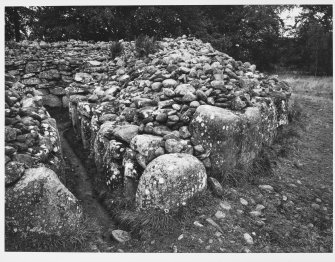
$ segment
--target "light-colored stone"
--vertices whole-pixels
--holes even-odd
[[[57,234],[64,232],[75,231],[81,221],[83,213],[78,201],[75,197],[60,181],[55,172],[45,167],[27,169],[22,178],[12,187],[6,189],[6,224],[11,230],[25,232],[29,231],[33,232],[49,234]]]
[[[175,153],[177,154],[166,154],[158,157],[149,163],[141,177],[136,195],[136,203],[138,208],[145,209],[152,207],[156,207],[162,209],[171,209],[182,205],[186,205],[186,201],[195,194],[204,190],[207,184],[207,177],[205,169],[202,163],[195,157],[188,154]]]

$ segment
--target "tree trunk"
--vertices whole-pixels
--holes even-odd
[[[15,38],[16,42],[19,42],[21,40],[20,27],[20,16],[17,9],[15,7],[13,10],[13,18]]]

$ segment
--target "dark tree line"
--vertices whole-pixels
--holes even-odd
[[[100,41],[133,40],[140,35],[154,36],[157,40],[163,37],[173,37],[185,34],[192,35],[212,44],[216,49],[227,53],[237,59],[254,63],[262,70],[272,70],[279,67],[293,68],[315,74],[332,74],[332,5],[302,6],[304,12],[297,18],[296,25],[291,29],[293,37],[284,37],[283,32],[285,28],[279,14],[282,10],[291,8],[294,6],[245,5],[228,6],[90,6],[74,7],[70,6],[62,7],[5,7],[5,36],[7,41],[12,40],[19,41],[23,39],[42,40],[50,42],[74,39]]]

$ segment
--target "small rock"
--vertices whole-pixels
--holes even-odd
[[[257,211],[261,211],[261,210],[265,209],[265,206],[260,204],[257,204],[256,209]]]
[[[180,240],[184,238],[184,235],[182,233],[178,238],[178,240]]]
[[[316,204],[317,203],[312,203],[311,206],[313,209],[320,209],[320,205]]]
[[[215,216],[217,219],[221,219],[225,218],[226,215],[224,215],[226,214],[221,211],[217,211],[215,214]]]
[[[191,135],[187,126],[182,126],[181,128],[180,126],[179,133],[181,138],[185,139],[190,137]]]
[[[190,103],[190,107],[196,108],[200,106],[200,103],[197,101],[193,101]]]
[[[268,185],[259,185],[259,188],[265,190],[269,192],[272,192],[274,190],[272,186]]]
[[[243,235],[246,242],[246,243],[251,245],[254,244],[253,238],[247,233],[243,233],[245,234]]]
[[[257,211],[253,211],[249,212],[250,215],[256,217],[260,216],[261,214],[261,212],[256,210]]]
[[[205,152],[205,150],[202,145],[198,145],[194,146],[194,149],[196,153],[201,154]]]
[[[196,221],[193,223],[193,224],[198,227],[203,227],[203,226],[200,222]]]
[[[159,113],[156,117],[156,121],[157,121],[161,123],[163,123],[167,121],[168,117],[166,113]]]
[[[183,150],[183,145],[178,141],[174,139],[169,139],[165,141],[165,148],[168,153],[177,153],[181,152],[182,148]]]
[[[251,253],[251,250],[249,248],[245,247],[244,247],[242,251],[245,253]]]
[[[295,166],[299,169],[303,167],[303,165],[299,160],[294,162],[294,166]]]
[[[248,201],[242,198],[240,198],[240,203],[245,206],[249,205],[248,204]]]
[[[152,90],[156,91],[160,91],[161,87],[162,87],[162,83],[160,82],[154,82],[151,86]]]
[[[162,83],[165,88],[174,87],[176,87],[178,83],[176,80],[172,79],[165,79]]]
[[[121,230],[113,230],[111,234],[112,234],[113,238],[120,243],[125,243],[125,242],[130,240],[131,238],[129,233],[125,231]]]
[[[221,237],[222,235],[222,233],[218,231],[215,233],[216,238],[217,237]]]
[[[224,201],[220,203],[220,207],[224,209],[225,210],[230,210],[231,209],[231,205],[226,201]]]

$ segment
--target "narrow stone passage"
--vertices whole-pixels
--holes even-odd
[[[65,168],[67,179],[67,186],[80,201],[86,215],[96,224],[93,228],[101,228],[101,232],[99,232],[101,237],[99,242],[106,248],[112,244],[107,232],[116,228],[115,227],[111,218],[108,214],[95,195],[92,183],[92,176],[95,175],[88,172],[94,172],[93,168],[87,170],[85,166],[83,154],[77,155],[81,150],[82,144],[75,142],[74,136],[71,124],[67,118],[67,114],[62,114],[64,110],[49,110],[49,114],[57,120],[57,127],[59,132],[63,156],[65,161]],[[79,148],[72,148],[75,144]],[[99,245],[100,250],[101,252],[101,246]]]

